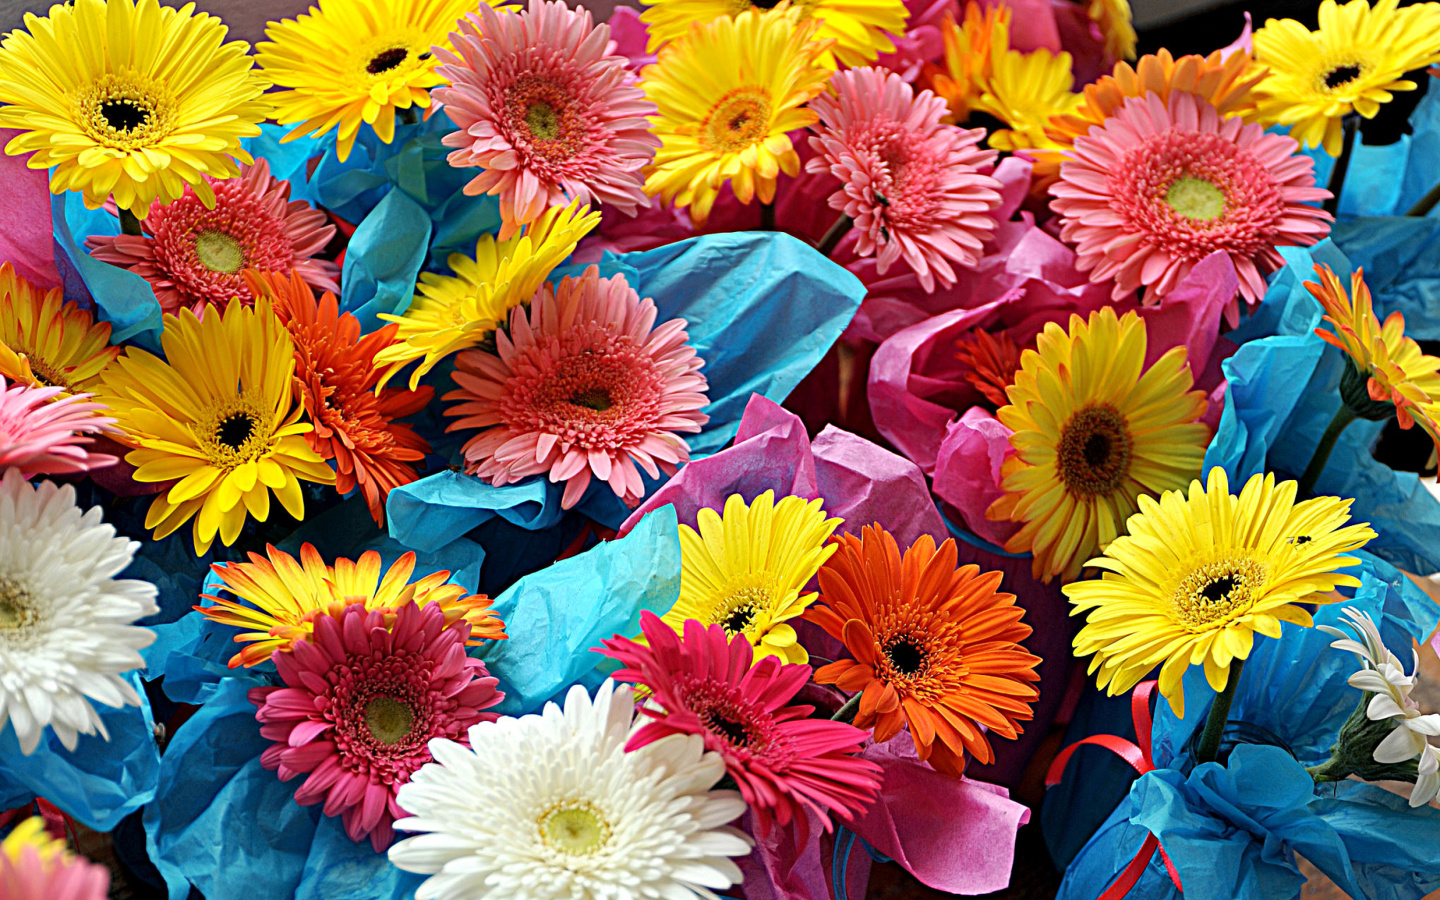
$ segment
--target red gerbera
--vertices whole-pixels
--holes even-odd
[[[300,274],[249,273],[254,292],[272,297],[274,312],[287,329],[295,346],[297,387],[315,431],[305,435],[312,449],[326,459],[335,459],[337,470],[336,489],[343,494],[359,487],[377,524],[384,524],[384,501],[391,489],[417,480],[416,466],[429,450],[429,444],[407,425],[394,421],[422,410],[434,392],[426,385],[412,391],[397,387],[374,391],[382,373],[373,362],[376,353],[393,343],[398,326],[393,323],[362,337],[360,323],[352,313],[340,314],[335,296],[328,291],[318,300]]]

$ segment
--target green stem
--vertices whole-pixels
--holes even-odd
[[[1324,763],[1318,765],[1307,767],[1306,771],[1311,775],[1313,780],[1317,783],[1335,782],[1345,780],[1352,771],[1347,763],[1336,756],[1333,756]]]
[[[1215,698],[1210,709],[1196,756],[1197,763],[1211,762],[1216,760],[1225,726],[1228,721],[1229,712],[1244,668],[1244,660],[1236,659],[1231,664],[1226,688]]]
[[[849,231],[853,225],[853,221],[849,216],[842,213],[840,217],[829,228],[817,245],[818,252],[824,256],[829,257],[838,244]]]
[[[120,208],[118,211],[122,234],[139,236],[143,234],[142,226],[139,220],[131,210],[126,208]]]
[[[1317,482],[1340,435],[1358,416],[1343,400],[1340,406],[1324,432],[1299,482],[1298,494],[1302,499],[1311,495]]]
[[[420,107],[413,105],[408,107],[397,108],[397,117],[401,125],[411,125],[418,124],[421,120]]]
[[[776,215],[774,203],[760,203],[760,230],[765,231],[776,231]]]
[[[1358,124],[1358,116],[1348,115],[1342,121],[1343,137],[1342,150],[1334,165],[1328,185],[1332,197],[1324,201],[1322,208],[1333,215],[1337,213],[1341,195],[1351,158]]]
[[[830,718],[835,721],[850,722],[855,718],[863,691],[854,693]]]
[[[1406,212],[1406,217],[1425,217],[1440,201],[1440,183],[1437,183],[1428,193]]]

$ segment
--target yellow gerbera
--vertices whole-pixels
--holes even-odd
[[[1067,52],[1053,53],[1044,47],[1025,54],[1008,48],[1008,36],[997,31],[993,38],[991,71],[973,105],[974,109],[994,116],[1010,127],[990,132],[988,143],[991,148],[1010,151],[1054,146],[1044,131],[1052,117],[1072,113],[1080,104],[1080,95],[1073,92],[1072,56]]]
[[[698,533],[685,524],[679,526],[682,557],[681,589],[677,603],[662,619],[680,633],[686,620],[694,619],[706,624],[721,624],[728,635],[744,634],[755,649],[755,660],[774,655],[787,663],[805,663],[809,657],[788,620],[799,618],[818,595],[800,592],[837,548],[827,540],[843,520],[826,517],[819,500],[809,501],[789,495],[774,503],[774,491],[766,491],[748,505],[739,494],[727,498],[722,516],[707,507],[698,511]]]
[[[1270,70],[1258,87],[1260,121],[1291,126],[1289,135],[1309,146],[1323,146],[1328,154],[1338,157],[1343,145],[1342,118],[1353,110],[1366,118],[1374,117],[1395,91],[1414,90],[1417,84],[1403,78],[1406,72],[1440,62],[1440,4],[1431,2],[1398,8],[1399,0],[1380,0],[1372,9],[1367,0],[1354,0],[1340,7],[1332,0],[1323,0],[1318,9],[1319,31],[1311,32],[1294,19],[1270,20],[1253,37],[1256,59]]]
[[[1129,0],[1089,0],[1087,7],[1087,16],[1097,24],[1104,38],[1105,53],[1112,60],[1135,60],[1138,37],[1133,25],[1133,13]]]
[[[802,20],[818,20],[817,40],[835,39],[834,45],[818,54],[818,64],[830,69],[868,65],[881,54],[895,51],[891,37],[904,35],[910,12],[902,0],[795,0],[790,4]],[[734,17],[753,10],[756,15],[784,15],[784,6],[773,3],[753,3],[748,0],[641,0],[649,8],[640,17],[648,26],[648,52],[654,52],[667,43],[687,36],[691,24],[706,24],[723,17]]]
[[[68,393],[94,389],[93,381],[120,352],[120,348],[108,346],[111,327],[108,323],[96,323],[89,312],[75,304],[63,302],[61,287],[54,288],[41,295],[40,291],[16,273],[12,265],[7,262],[0,266],[0,373],[9,381],[41,386],[60,386]]]
[[[254,68],[246,41],[223,43],[227,30],[218,18],[194,11],[193,2],[175,10],[151,0],[76,0],[51,7],[47,17],[25,15],[25,31],[11,32],[0,45],[0,104],[0,126],[23,130],[5,146],[8,154],[34,153],[27,163],[30,168],[54,168],[49,182],[53,192],[80,191],[88,208],[99,208],[112,194],[117,205],[144,219],[157,196],[167,203],[181,196],[188,183],[208,207],[214,204],[213,191],[202,175],[223,178],[238,176],[237,160],[251,162],[239,139],[260,134],[259,123],[271,110],[262,95],[268,85]]]
[[[301,123],[286,136],[286,141],[305,134],[323,135],[338,126],[337,155],[342,162],[347,158],[363,122],[371,125],[385,144],[393,139],[395,109],[429,108],[429,90],[446,82],[436,72],[432,47],[449,49],[448,36],[460,18],[475,10],[481,0],[321,0],[307,14],[267,25],[267,41],[256,44],[258,62],[267,76],[286,90],[271,94],[279,124]],[[500,9],[502,0],[482,0]]]
[[[394,342],[375,355],[376,366],[388,366],[378,384],[379,388],[411,361],[424,358],[410,376],[410,389],[415,390],[421,378],[445,356],[483,342],[503,323],[510,308],[529,301],[554,267],[569,257],[578,243],[600,220],[600,213],[574,202],[567,207],[551,207],[521,233],[501,242],[491,235],[481,235],[473,259],[457,253],[448,258],[454,277],[422,272],[418,292],[402,315],[380,314],[380,318],[400,325]]]
[[[295,642],[310,637],[315,617],[335,603],[364,603],[367,609],[394,609],[403,605],[435,603],[444,611],[447,624],[463,618],[472,625],[470,645],[506,637],[502,622],[490,613],[491,602],[485,595],[467,595],[462,587],[447,582],[451,572],[441,570],[409,583],[417,559],[412,551],[402,555],[382,574],[380,553],[368,550],[356,561],[338,557],[333,566],[327,565],[316,548],[308,543],[302,545],[299,559],[267,545],[268,557],[250,552],[248,562],[218,564],[211,567],[227,589],[245,603],[205,594],[215,605],[193,607],[214,622],[243,629],[233,640],[248,644],[228,662],[230,667],[252,666],[270,658],[274,650],[290,650]]]
[[[1007,46],[1011,12],[1008,6],[1001,4],[983,7],[972,0],[964,8],[963,19],[959,24],[948,14],[941,28],[946,72],[937,72],[932,78],[932,87],[936,94],[945,100],[955,123],[965,123],[991,75],[995,48]]]
[[[696,224],[705,222],[721,187],[729,180],[740,202],[749,203],[756,194],[764,204],[773,201],[779,172],[795,176],[801,164],[787,133],[815,124],[819,117],[804,105],[824,90],[831,74],[818,59],[830,42],[813,40],[819,23],[813,19],[801,20],[798,8],[777,8],[770,12],[752,10],[704,24],[691,24],[688,35],[661,48],[657,62],[642,70],[642,86],[660,111],[653,128],[663,143],[647,172],[646,191],[680,207],[688,206]]]
[[[1296,504],[1296,482],[1276,483],[1273,474],[1252,476],[1238,498],[1231,494],[1224,468],[1211,468],[1207,486],[1191,481],[1188,498],[1182,490],[1166,491],[1158,502],[1149,496],[1140,497],[1140,513],[1128,519],[1128,536],[1119,537],[1091,564],[1105,570],[1102,579],[1078,582],[1063,587],[1076,613],[1089,613],[1073,644],[1077,655],[1095,654],[1088,668],[1112,697],[1129,690],[1160,664],[1159,688],[1177,715],[1184,716],[1183,676],[1190,665],[1203,664],[1208,683],[1219,692],[1227,686],[1232,664],[1249,658],[1255,633],[1278,639],[1283,621],[1311,627],[1313,618],[1299,603],[1322,604],[1337,599],[1329,593],[1339,586],[1359,587],[1358,579],[1335,571],[1359,563],[1344,554],[1360,548],[1376,535],[1366,524],[1348,525],[1350,500],[1322,496]]]
[[[1072,313],[1068,332],[1052,321],[1038,337],[1036,349],[1024,351],[1013,383],[1007,389],[1009,404],[998,411],[997,418],[1013,432],[1009,441],[1016,451],[1001,468],[1004,493],[987,511],[988,519],[1020,521],[1024,526],[1005,544],[1008,552],[1034,552],[1034,575],[1047,581],[1057,574],[1070,581],[1079,574],[1083,561],[1114,540],[1124,519],[1136,510],[1136,497],[1182,486],[1199,473],[1210,430],[1198,420],[1208,408],[1204,392],[1194,391],[1184,346],[1170,349],[1146,370],[1147,333],[1144,320],[1132,311],[1119,320],[1108,306],[1084,320]]]
[[[145,523],[159,540],[193,518],[193,540],[197,554],[205,554],[218,534],[226,545],[234,544],[249,514],[261,521],[268,519],[272,488],[286,511],[297,520],[304,518],[303,494],[298,479],[333,485],[336,475],[303,437],[313,426],[299,421],[303,408],[292,395],[293,346],[286,330],[273,313],[268,299],[260,299],[252,309],[234,302],[223,312],[210,307],[201,321],[188,308],[176,316],[165,316],[161,341],[166,360],[131,346],[102,375],[101,401],[109,405],[127,444],[135,447],[125,459],[137,468],[132,477],[139,482],[179,481],[152,501]]]
[[[1344,396],[1345,402],[1359,412],[1365,411],[1366,401],[1391,403],[1400,426],[1408,430],[1417,422],[1440,448],[1440,359],[1424,354],[1417,342],[1404,334],[1404,316],[1397,310],[1389,315],[1382,326],[1374,312],[1372,300],[1361,268],[1351,275],[1351,292],[1348,296],[1342,282],[1328,266],[1319,265],[1314,268],[1321,283],[1304,282],[1305,286],[1321,304],[1334,330],[1316,328],[1316,334],[1345,353],[1351,361],[1354,373],[1364,380],[1365,393],[1358,396]],[[1367,418],[1389,418],[1388,410]],[[1342,395],[1350,394],[1342,380]]]

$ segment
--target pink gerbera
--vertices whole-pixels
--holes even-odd
[[[222,308],[234,297],[250,304],[255,297],[243,274],[246,269],[298,274],[310,285],[321,290],[338,291],[339,268],[334,262],[313,258],[326,247],[336,230],[325,214],[302,200],[290,201],[290,183],[272,178],[266,159],[242,168],[242,176],[230,179],[207,179],[216,196],[213,208],[207,208],[190,186],[179,199],[163,207],[157,199],[143,224],[145,235],[92,236],[86,241],[93,257],[136,272],[150,283],[165,313],[173,314],[188,306],[198,313],[206,302]]]
[[[642,709],[652,720],[634,733],[626,747],[627,751],[674,734],[702,734],[706,749],[720,754],[756,820],[761,834],[795,820],[803,841],[809,809],[830,829],[830,811],[848,821],[872,802],[880,782],[880,767],[856,756],[867,733],[847,723],[810,717],[813,706],[785,706],[811,678],[811,667],[801,664],[782,664],[777,657],[765,657],[752,667],[753,649],[743,634],[728,638],[723,627],[686,620],[683,639],[657,615],[643,611],[641,625],[645,643],[618,636],[602,641],[604,653],[626,666],[613,674],[617,680],[639,682],[650,689],[652,701]]]
[[[988,213],[1000,204],[1000,182],[978,170],[993,164],[997,152],[977,147],[986,130],[964,130],[939,122],[947,110],[945,102],[927,90],[917,96],[900,75],[870,67],[837,72],[831,79],[831,92],[816,98],[809,106],[820,116],[822,127],[809,141],[819,155],[807,162],[807,171],[834,174],[843,186],[829,197],[828,205],[855,220],[857,256],[877,256],[877,270],[882,274],[901,258],[912,268],[927,292],[934,292],[936,278],[947,288],[957,282],[951,263],[974,267],[996,223]]]
[[[248,692],[264,737],[277,742],[261,755],[262,766],[277,770],[282,781],[309,772],[294,798],[301,806],[322,802],[324,815],[342,815],[347,835],[357,842],[368,834],[375,851],[383,851],[393,839],[392,822],[406,813],[396,804],[396,792],[420,766],[430,761],[429,740],[442,737],[466,745],[469,726],[498,719],[498,714],[482,712],[504,699],[482,663],[464,654],[471,627],[463,617],[447,626],[445,612],[438,604],[406,604],[396,609],[367,610],[364,603],[336,604],[315,619],[312,637],[293,644],[291,652],[277,651],[271,656],[286,687],[258,687]]]
[[[1158,302],[1189,274],[1194,265],[1217,250],[1229,254],[1240,278],[1240,294],[1250,303],[1257,303],[1266,291],[1265,273],[1284,265],[1276,246],[1314,244],[1328,233],[1333,217],[1309,203],[1329,198],[1329,192],[1315,186],[1312,159],[1295,153],[1299,145],[1289,137],[1266,133],[1260,124],[1245,125],[1238,117],[1222,118],[1213,105],[1190,93],[1172,92],[1168,106],[1155,94],[1132,98],[1104,124],[1075,140],[1073,158],[1062,163],[1059,182],[1052,186],[1052,208],[1062,216],[1061,238],[1077,245],[1077,267],[1097,283],[1114,278],[1112,297],[1117,300],[1144,285],[1147,303]]]
[[[64,388],[60,386],[38,388],[18,383],[7,386],[4,378],[0,376],[0,470],[17,467],[25,478],[41,474],[65,474],[85,471],[114,464],[116,456],[89,451],[86,447],[93,439],[87,435],[99,434],[116,420],[100,415],[107,407],[89,400],[92,395],[85,393],[63,396]]]
[[[509,334],[497,329],[495,354],[475,348],[458,354],[453,377],[458,387],[443,399],[464,401],[446,410],[447,416],[463,416],[448,429],[486,428],[464,446],[467,471],[499,486],[548,471],[551,483],[566,482],[561,506],[571,509],[587,490],[593,473],[628,504],[637,504],[645,492],[636,463],[654,479],[689,460],[689,445],[676,432],[699,432],[709,416],[699,411],[708,402],[701,360],[688,342],[685,320],[676,318],[652,329],[658,312],[651,298],[640,299],[622,275],[602,279],[593,265],[578,278],[566,277],[558,286],[542,285],[529,308],[518,306],[511,311]]]
[[[444,145],[456,148],[447,158],[454,167],[479,167],[483,170],[464,188],[466,194],[499,194],[503,224],[499,237],[504,240],[552,206],[564,206],[572,201],[611,204],[630,214],[649,203],[639,171],[652,159],[661,141],[650,131],[647,118],[657,112],[626,68],[627,58],[608,54],[610,31],[608,24],[595,25],[585,9],[571,10],[562,2],[537,1],[521,13],[502,12],[485,5],[459,23],[460,33],[450,35],[456,51],[435,50],[444,64],[436,70],[451,82],[433,93],[460,129],[445,136]]]

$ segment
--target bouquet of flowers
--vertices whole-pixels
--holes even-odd
[[[1422,577],[1439,570],[1440,298],[1440,2],[1322,0],[1315,25],[1272,19],[1207,55],[1143,54],[1126,0],[644,0],[601,21],[565,0],[329,0],[269,25],[253,48],[214,14],[147,0],[72,0],[0,38],[0,174],[12,212],[0,230],[0,835],[0,899],[100,900],[115,871],[143,896],[216,900],[507,900],[862,899],[875,864],[954,894],[985,894],[1011,884],[1020,832],[1037,809],[1062,897],[1298,897],[1302,858],[1352,896],[1417,899],[1440,886],[1440,713],[1423,704],[1419,655],[1440,623]]]

